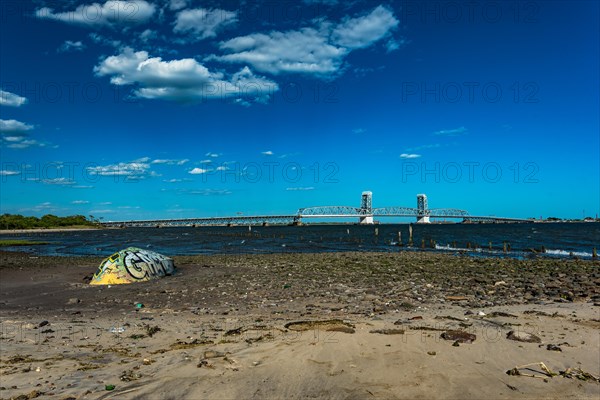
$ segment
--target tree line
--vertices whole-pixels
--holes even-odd
[[[45,228],[53,228],[75,226],[95,226],[99,221],[90,215],[89,218],[82,215],[77,215],[61,217],[50,214],[45,215],[40,218],[33,216],[25,216],[17,214],[4,214],[0,216],[0,229],[22,229]]]

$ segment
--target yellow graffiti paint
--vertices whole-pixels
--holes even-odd
[[[151,251],[133,247],[129,247],[114,254],[102,261],[96,273],[89,284],[94,285],[107,285],[126,284],[146,281],[173,274],[176,270],[172,259],[161,254]]]

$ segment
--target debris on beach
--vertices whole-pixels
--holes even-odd
[[[441,334],[441,338],[447,340],[451,340],[456,342],[454,343],[471,343],[476,340],[476,334],[471,334],[467,332],[458,330],[447,330]]]
[[[541,339],[535,335],[532,334],[527,332],[521,331],[511,331],[507,333],[507,339],[517,341],[531,343],[541,343]]]
[[[128,382],[140,379],[142,376],[141,374],[132,370],[127,370],[122,372],[119,378],[121,381]]]
[[[572,379],[574,378],[585,381],[594,381],[600,383],[600,377],[584,371],[580,368],[568,368],[564,371],[560,371],[559,374],[566,378]]]
[[[319,321],[303,321],[291,322],[284,325],[285,328],[293,331],[297,331],[320,330],[333,332],[356,333],[353,325],[342,320],[336,319],[331,320]]]
[[[390,335],[404,334],[405,332],[405,330],[401,329],[376,329],[374,330],[370,330],[369,333],[379,334]]]
[[[487,317],[503,317],[514,318],[518,318],[516,315],[500,311],[495,311],[488,314],[487,313]]]
[[[141,282],[166,276],[171,275],[175,272],[175,267],[172,259],[161,254],[151,251],[133,247],[129,247],[114,254],[102,261],[97,271],[90,282],[90,285],[101,285],[128,284],[136,282]]]
[[[552,371],[542,362],[533,363],[527,364],[521,366],[517,366],[505,372],[509,375],[514,376],[524,376],[543,379],[546,381],[547,376],[551,378],[554,376],[559,375]],[[529,368],[533,366],[536,366],[540,368],[543,374],[544,375],[524,373],[520,371],[526,369],[535,372],[540,372],[540,371]]]
[[[116,333],[114,334],[122,333],[126,330],[125,327],[121,326],[122,327],[111,327],[109,330],[110,333]]]

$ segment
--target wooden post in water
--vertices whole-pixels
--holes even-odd
[[[467,242],[467,249],[471,249],[471,243],[469,242]]]
[[[423,249],[425,249],[425,238],[422,238],[421,247]]]
[[[408,244],[411,248],[413,245],[413,232],[412,225],[413,224],[409,225],[409,244]]]
[[[597,257],[597,251],[595,247],[592,250],[592,258],[596,259]]]
[[[402,246],[402,240],[401,231],[398,231],[398,246]]]
[[[492,249],[492,243],[493,242],[489,241],[489,248],[490,252]]]
[[[503,252],[506,253],[507,253],[507,243],[505,242],[503,242]]]
[[[379,231],[378,228],[375,228],[375,236],[378,236],[379,235]]]
[[[544,245],[542,245],[541,248],[541,253],[546,253],[546,249]]]
[[[509,251],[510,253],[511,249],[511,246],[509,242],[507,245],[508,252]]]

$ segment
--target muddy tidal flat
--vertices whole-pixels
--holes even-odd
[[[42,257],[24,253],[0,252],[0,399],[306,399],[411,399],[415,398],[486,399],[598,399],[600,393],[600,261],[541,259],[525,260],[482,258],[418,252],[239,255],[175,257],[178,274],[151,282],[107,287],[86,284],[102,259],[91,257]]]

